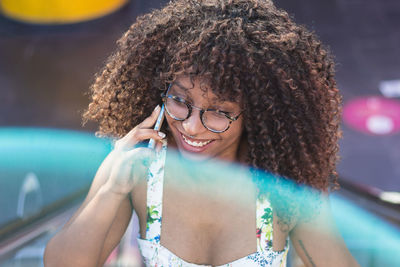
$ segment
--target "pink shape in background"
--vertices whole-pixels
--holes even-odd
[[[396,133],[400,131],[400,101],[385,98],[380,96],[369,96],[355,99],[349,101],[344,105],[343,114],[343,121],[350,127],[361,132],[374,135],[387,135]]]

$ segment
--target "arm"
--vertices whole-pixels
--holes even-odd
[[[334,267],[339,266],[348,267],[359,266],[348,250],[343,240],[335,226],[328,199],[324,199],[321,204],[318,211],[312,219],[298,222],[289,234],[293,245],[297,253],[306,266],[313,267]]]
[[[115,194],[111,191],[106,189],[104,185],[109,173],[107,166],[113,162],[113,153],[111,153],[102,164],[97,173],[85,201],[71,219],[64,225],[63,229],[54,236],[49,242],[46,247],[44,258],[45,266],[100,266],[106,259],[113,249],[117,244],[125,231],[132,213],[128,199],[122,195]]]
[[[59,267],[68,266],[79,267],[102,266],[114,247],[118,244],[128,225],[132,212],[128,197],[135,185],[147,172],[147,168],[142,161],[152,156],[151,150],[144,148],[132,148],[139,142],[152,138],[158,141],[162,139],[155,130],[149,129],[155,122],[160,109],[156,109],[147,119],[133,129],[125,136],[116,142],[115,148],[102,163],[95,177],[85,201],[74,215],[65,225],[62,230],[53,237],[46,246],[44,261],[46,267]]]

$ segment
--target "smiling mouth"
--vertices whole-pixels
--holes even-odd
[[[191,146],[196,147],[198,148],[203,147],[212,142],[214,140],[203,141],[205,142],[197,141],[192,141],[188,139],[185,135],[181,134],[183,138],[184,142]]]

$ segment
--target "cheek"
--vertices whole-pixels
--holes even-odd
[[[174,120],[167,114],[166,113],[165,118],[167,129],[168,127],[171,131],[171,128],[175,127],[173,125],[175,121],[176,120]]]
[[[171,120],[170,116],[166,113],[165,114],[165,121],[166,121],[168,126],[172,125],[171,124]]]
[[[172,118],[167,114],[165,116],[166,125],[168,130],[170,134],[176,134],[177,130],[180,127],[178,126],[181,122],[182,121],[178,121]]]
[[[243,119],[241,117],[236,121],[232,122],[231,126],[233,131],[233,133],[231,134],[238,136],[239,138],[244,130],[244,126]]]
[[[240,139],[241,136],[243,132],[243,124],[242,120],[238,120],[234,122],[233,121],[227,132],[223,133],[223,139],[224,139],[229,142],[233,142],[239,139]]]
[[[167,113],[165,117],[165,123],[164,121],[167,131],[166,129],[166,133],[168,137],[168,145],[172,147],[176,148],[176,142],[175,137],[176,139],[177,130],[176,123],[180,123],[179,122],[173,119],[172,119]]]

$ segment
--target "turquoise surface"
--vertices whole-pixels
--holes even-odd
[[[331,198],[331,204],[335,221],[340,232],[343,237],[348,248],[361,266],[380,266],[391,267],[400,266],[400,230],[395,226],[387,222],[362,208],[360,204],[352,202],[340,195],[334,194]]]
[[[19,217],[17,210],[23,206],[26,213],[28,207],[36,211],[81,189],[89,186],[99,166],[111,149],[110,140],[97,138],[91,133],[57,129],[14,127],[0,127],[0,226]],[[20,195],[25,191],[25,196]],[[22,201],[26,203],[22,205]]]

